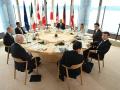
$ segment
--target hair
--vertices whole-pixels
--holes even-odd
[[[84,24],[83,23],[79,24],[84,26]]]
[[[19,25],[20,23],[21,22],[16,22],[16,25]]]
[[[20,40],[24,38],[22,34],[17,34],[15,38],[15,40],[18,44],[19,43],[22,41]]]
[[[110,33],[106,31],[104,32],[102,33],[104,34],[108,34],[106,35],[110,36]]]
[[[73,49],[75,50],[83,48],[82,47],[82,43],[78,41],[75,41],[73,44]]]
[[[100,26],[99,23],[94,23],[94,25]]]
[[[12,27],[9,27],[11,26],[7,27],[7,31]]]

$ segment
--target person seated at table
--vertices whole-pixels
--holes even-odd
[[[80,25],[80,32],[83,33],[84,33],[85,29],[84,31],[84,24],[82,22]]]
[[[5,46],[5,51],[8,52],[8,48],[10,50],[10,47],[7,46],[11,46],[15,41],[14,42],[14,37],[12,35],[13,30],[11,26],[10,25],[7,29],[7,31],[3,39],[3,42]],[[9,51],[9,52],[10,52],[11,51]]]
[[[15,29],[15,34],[26,34],[26,33],[23,28],[23,26],[22,28],[20,22],[16,22],[16,26],[17,26]]]
[[[61,29],[65,29],[65,25],[62,21],[62,19],[60,19],[60,21],[57,25],[56,27],[59,29],[60,28]]]
[[[102,40],[101,35],[102,37],[102,33],[99,27],[99,23],[95,23],[94,26],[95,30],[94,28],[93,38],[93,42],[100,42]]]
[[[69,51],[65,51],[61,59],[58,63],[59,63],[59,77],[63,82],[64,80],[64,76],[66,76],[65,72],[65,68],[61,65],[64,65],[68,67],[72,67],[70,66],[75,65],[82,63],[84,59],[83,55],[79,54],[81,53],[82,43],[77,41],[75,42],[74,42],[73,46],[73,50]],[[75,70],[70,69],[69,72],[69,76],[72,78],[76,78],[80,73],[80,69],[79,68],[77,69],[73,69]]]
[[[21,45],[23,43],[24,39],[23,35],[19,34],[17,34],[15,38],[15,42],[16,41],[13,45],[12,43],[11,49],[11,53],[13,57],[22,59],[24,61],[28,61],[28,68],[26,68],[30,71],[27,73],[31,73],[32,72],[35,67],[36,69],[35,60],[36,58],[38,66],[40,63],[40,58],[39,57],[33,58],[31,53],[25,50]],[[20,64],[20,63],[15,62],[15,68],[20,71],[24,71],[25,69],[25,63]]]
[[[103,32],[102,34],[102,38],[101,42],[93,42],[89,48],[83,52],[83,54],[86,60],[87,60],[87,57],[90,50],[90,55],[88,56],[96,59],[98,59],[98,53],[100,57],[99,56],[100,60],[103,60],[105,54],[109,51],[111,44],[108,38],[110,37],[110,33],[108,32]]]

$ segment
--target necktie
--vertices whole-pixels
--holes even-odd
[[[99,44],[97,48],[105,41],[102,40]]]

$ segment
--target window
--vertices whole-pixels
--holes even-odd
[[[104,8],[104,6],[106,6],[105,17],[104,15],[103,29],[101,30],[105,31],[109,31],[111,33],[116,34],[118,29],[118,24],[120,24],[120,0],[103,0],[102,9],[101,10],[100,23],[102,23],[103,14]]]
[[[91,5],[89,17],[89,21],[88,28],[93,30],[94,28],[94,23],[96,22],[98,10],[99,2],[101,0],[91,0]]]

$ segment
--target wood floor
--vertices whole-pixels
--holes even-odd
[[[39,68],[39,72],[42,76],[42,81],[40,82],[29,82],[30,74],[28,77],[27,81],[27,85],[24,85],[24,73],[20,72],[17,72],[17,78],[18,79],[14,80],[13,75],[13,65],[14,65],[12,57],[10,57],[10,60],[8,65],[7,66],[6,61],[7,53],[4,52],[4,46],[0,47],[0,90],[68,90],[68,83],[69,85],[71,90],[120,90],[120,48],[112,46],[110,51],[108,53],[105,58],[105,67],[101,69],[101,73],[98,72],[98,65],[96,61],[95,63],[92,72],[89,74],[83,73],[83,77],[84,81],[82,87],[79,79],[71,79],[64,82],[60,81],[57,76],[57,67],[55,63],[48,63],[43,61],[42,65]]]

